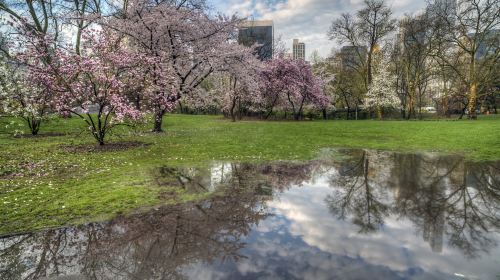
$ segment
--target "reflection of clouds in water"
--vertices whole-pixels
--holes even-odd
[[[464,271],[473,271],[473,276],[479,277],[483,276],[490,277],[483,274],[489,271],[493,271],[500,263],[500,252],[494,252],[495,255],[488,256],[475,260],[468,260],[463,257],[462,253],[455,249],[446,246],[442,253],[434,253],[420,235],[415,231],[412,223],[404,219],[398,219],[393,216],[388,217],[380,231],[369,234],[358,234],[356,226],[347,221],[340,221],[330,214],[324,202],[324,198],[331,192],[331,188],[326,184],[320,183],[312,186],[306,185],[301,188],[294,188],[283,194],[278,201],[274,201],[268,204],[290,222],[289,229],[292,236],[300,237],[307,245],[318,248],[322,251],[337,254],[342,254],[350,258],[356,259],[360,258],[373,265],[386,266],[392,270],[402,273],[406,271],[411,267],[419,267],[428,272],[436,272],[441,271],[450,275]],[[261,225],[269,230],[275,221],[265,220]],[[279,249],[266,244],[270,254]]]
[[[188,279],[206,280],[213,279],[228,279],[228,273],[226,272],[221,271],[212,269],[208,269],[202,264],[196,263],[198,264],[191,265],[183,269],[183,275]]]
[[[97,279],[149,279],[156,275],[158,279],[183,278],[204,279],[457,279],[455,273],[469,276],[473,279],[493,279],[500,271],[500,252],[494,244],[500,239],[500,234],[490,232],[498,230],[499,212],[498,179],[493,180],[499,165],[466,164],[462,159],[368,151],[354,151],[353,156],[343,161],[329,159],[330,154],[311,162],[291,164],[284,163],[257,165],[241,163],[220,163],[204,168],[175,169],[165,166],[152,172],[159,187],[173,182],[194,192],[221,190],[221,194],[201,203],[166,207],[147,213],[118,218],[110,222],[44,232],[0,240],[0,278],[5,279],[5,265],[21,264],[28,270],[15,272],[23,276],[41,266],[40,275],[98,274]],[[44,255],[47,248],[51,251],[50,258]],[[20,240],[19,251],[13,243]],[[480,260],[466,257],[483,256]],[[464,223],[466,230],[459,228]]]

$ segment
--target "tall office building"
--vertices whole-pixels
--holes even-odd
[[[258,45],[256,52],[260,60],[268,60],[273,58],[274,31],[274,25],[272,20],[263,20],[261,21],[246,21],[241,24],[239,29],[238,36],[238,43],[246,46],[250,47],[256,44]]]
[[[305,45],[303,42],[299,42],[299,40],[298,39],[294,39],[293,42],[293,59],[300,59],[305,60]]]

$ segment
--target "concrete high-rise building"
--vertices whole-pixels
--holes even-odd
[[[298,39],[294,39],[293,42],[293,59],[300,59],[305,60],[305,43],[301,42],[300,43]]]
[[[238,36],[238,43],[246,46],[250,47],[256,44],[258,45],[256,52],[260,60],[268,60],[273,58],[274,32],[274,25],[272,20],[263,20],[261,21],[246,21],[241,24],[239,29]]]

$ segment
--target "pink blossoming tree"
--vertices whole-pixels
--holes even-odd
[[[58,48],[53,51],[43,47],[49,43],[51,39],[32,32],[28,34],[27,43],[24,50],[17,56],[26,64],[30,78],[51,91],[54,96],[53,101],[57,110],[63,114],[73,114],[84,120],[94,138],[100,145],[104,145],[107,133],[116,125],[122,123],[127,119],[136,120],[142,116],[141,112],[137,109],[128,97],[131,91],[136,89],[137,84],[144,82],[141,66],[148,61],[128,47],[123,40],[113,32],[105,31],[87,31],[82,37],[82,46],[78,55],[70,46],[66,49]]]
[[[262,62],[257,59],[253,53],[253,49],[234,44],[231,46],[232,50],[228,49],[218,73],[217,77],[214,82],[215,86],[213,91],[215,95],[221,95],[223,100],[223,111],[231,116],[232,121],[236,121],[236,108],[241,118],[243,106],[247,107],[255,107],[260,106],[260,73],[262,66]]]
[[[320,108],[326,107],[330,102],[328,97],[322,91],[323,85],[321,80],[313,75],[311,67],[308,63],[302,60],[294,60],[279,57],[267,62],[265,68],[262,72],[264,99],[268,101],[269,106],[268,117],[276,105],[285,106],[292,111],[295,120],[299,120],[303,118],[303,110],[305,105],[311,105]]]
[[[145,103],[154,113],[154,132],[162,132],[162,120],[164,115],[175,107],[177,101],[184,95],[192,94],[201,83],[211,74],[219,69],[224,62],[225,57],[234,55],[230,40],[236,29],[239,22],[236,18],[212,17],[201,7],[195,7],[180,5],[171,1],[153,3],[143,0],[131,1],[124,16],[110,23],[113,29],[117,30],[128,37],[132,45],[150,58],[150,63],[145,70],[152,84],[147,93],[147,99]]]
[[[22,118],[27,124],[32,135],[38,135],[39,130],[43,120],[46,119],[51,108],[52,96],[48,90],[31,79],[26,74],[22,66],[11,60],[4,59],[0,59],[0,99],[2,102],[2,108],[5,113]]]

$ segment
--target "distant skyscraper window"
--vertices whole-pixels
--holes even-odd
[[[238,43],[249,47],[255,45],[253,44],[258,44],[259,46],[256,51],[256,53],[261,60],[268,60],[273,58],[274,31],[273,21],[267,20],[265,21],[247,21],[241,24],[238,34]]]
[[[293,42],[293,59],[300,59],[305,60],[305,43],[301,42],[300,43],[298,39],[294,39]]]

